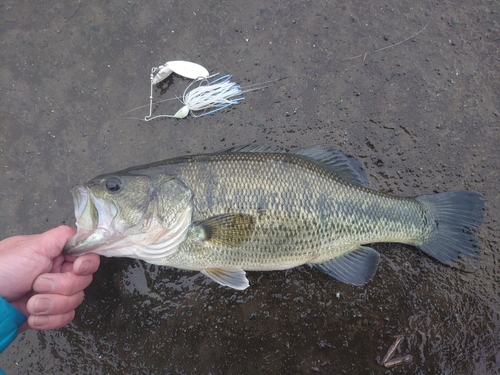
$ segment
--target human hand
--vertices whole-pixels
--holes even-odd
[[[95,254],[87,254],[77,258],[73,256],[62,254],[63,247],[77,231],[67,226],[60,226],[41,234],[25,236],[15,236],[0,241],[0,295],[29,318],[20,328],[19,333],[29,328],[38,329],[56,329],[68,324],[74,317],[76,307],[80,305],[84,297],[84,290],[92,280],[92,274],[99,268],[100,258]]]

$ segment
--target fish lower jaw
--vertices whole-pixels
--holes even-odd
[[[110,236],[108,231],[103,229],[86,229],[79,226],[77,233],[73,236],[65,247],[65,250],[67,254],[78,256],[89,253],[96,253],[100,254],[96,251],[107,243],[107,240]]]

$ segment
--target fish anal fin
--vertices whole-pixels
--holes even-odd
[[[212,243],[213,245],[232,248],[240,246],[250,239],[255,229],[255,217],[247,214],[223,214],[215,216],[209,218],[195,223],[196,226],[202,229],[203,233],[203,240]]]
[[[214,268],[207,268],[200,271],[203,273],[203,274],[220,284],[226,286],[239,290],[243,290],[250,286],[244,270],[242,269],[236,269]]]
[[[362,285],[372,279],[377,269],[380,258],[379,253],[370,247],[362,246],[343,254],[324,263],[318,264],[314,264],[314,266],[323,272],[347,284]]]

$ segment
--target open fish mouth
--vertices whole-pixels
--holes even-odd
[[[112,202],[96,197],[88,187],[80,185],[74,187],[71,191],[73,196],[74,210],[76,220],[77,232],[65,247],[65,253],[75,255],[81,255],[93,250],[96,244],[106,237],[110,236],[112,232],[112,223],[118,212],[117,208]]]

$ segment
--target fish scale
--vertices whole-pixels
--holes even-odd
[[[369,244],[380,242],[397,242],[416,246],[443,263],[453,263],[461,256],[476,256],[479,251],[473,234],[482,221],[484,203],[481,195],[473,192],[452,192],[406,198],[388,195],[369,189],[359,162],[334,149],[323,146],[314,146],[289,153],[272,152],[257,146],[245,146],[217,153],[175,158],[96,177],[88,183],[73,189],[78,232],[66,246],[67,253],[78,255],[91,252],[107,256],[127,256],[156,264],[200,271],[220,284],[239,290],[250,286],[244,270],[281,270],[308,263],[343,282],[360,285],[370,280],[376,271],[380,256]]]

